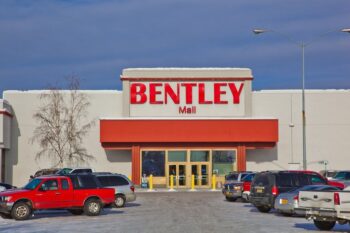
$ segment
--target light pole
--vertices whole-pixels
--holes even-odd
[[[306,170],[307,168],[306,144],[306,122],[305,101],[305,47],[309,45],[319,38],[329,34],[330,33],[337,31],[346,32],[346,33],[350,33],[350,28],[343,28],[345,29],[338,30],[334,30],[321,34],[310,41],[306,43],[304,42],[299,42],[294,40],[293,38],[286,34],[277,31],[264,29],[255,29],[254,28],[253,33],[257,35],[260,34],[267,32],[273,32],[278,34],[283,37],[285,37],[287,40],[301,48],[302,52],[302,133],[303,155],[303,169]]]

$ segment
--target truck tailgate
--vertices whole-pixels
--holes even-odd
[[[339,194],[339,199],[340,205],[338,205],[337,204],[336,209],[338,213],[338,217],[341,218],[350,220],[350,191],[346,190],[348,191],[344,191],[338,192]]]
[[[300,191],[299,194],[299,207],[309,209],[313,208],[320,209],[333,209],[335,208],[334,201],[334,192],[326,191]]]

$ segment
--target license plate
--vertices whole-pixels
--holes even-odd
[[[262,193],[264,189],[265,188],[256,188],[256,192],[258,193]]]
[[[232,192],[226,192],[226,196],[230,197],[234,194]]]
[[[288,204],[288,200],[286,199],[280,199],[280,204],[284,205]]]

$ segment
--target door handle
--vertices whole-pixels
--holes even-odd
[[[59,195],[62,193],[57,192],[54,194]]]

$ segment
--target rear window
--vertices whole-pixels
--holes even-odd
[[[256,174],[254,181],[254,185],[259,186],[265,186],[269,185],[269,183],[268,176],[265,174],[258,174],[257,176]]]
[[[111,180],[111,184],[112,182],[113,186],[118,186],[129,185],[129,182],[125,179],[123,177],[117,176],[111,176],[110,178]]]
[[[110,180],[108,176],[98,176],[97,178],[103,187],[110,186],[111,186],[111,184]]]
[[[76,189],[93,189],[98,187],[98,186],[95,179],[94,180],[94,176],[90,176],[86,175],[87,176],[81,175],[83,176],[70,176],[71,180],[72,180],[73,186]]]
[[[129,185],[129,184],[128,180],[120,176],[98,176],[97,178],[104,187],[109,186],[118,186]]]
[[[277,178],[276,183],[277,181],[278,186],[285,187],[293,187],[297,186],[295,176],[295,174],[291,173],[282,173],[278,175]]]

